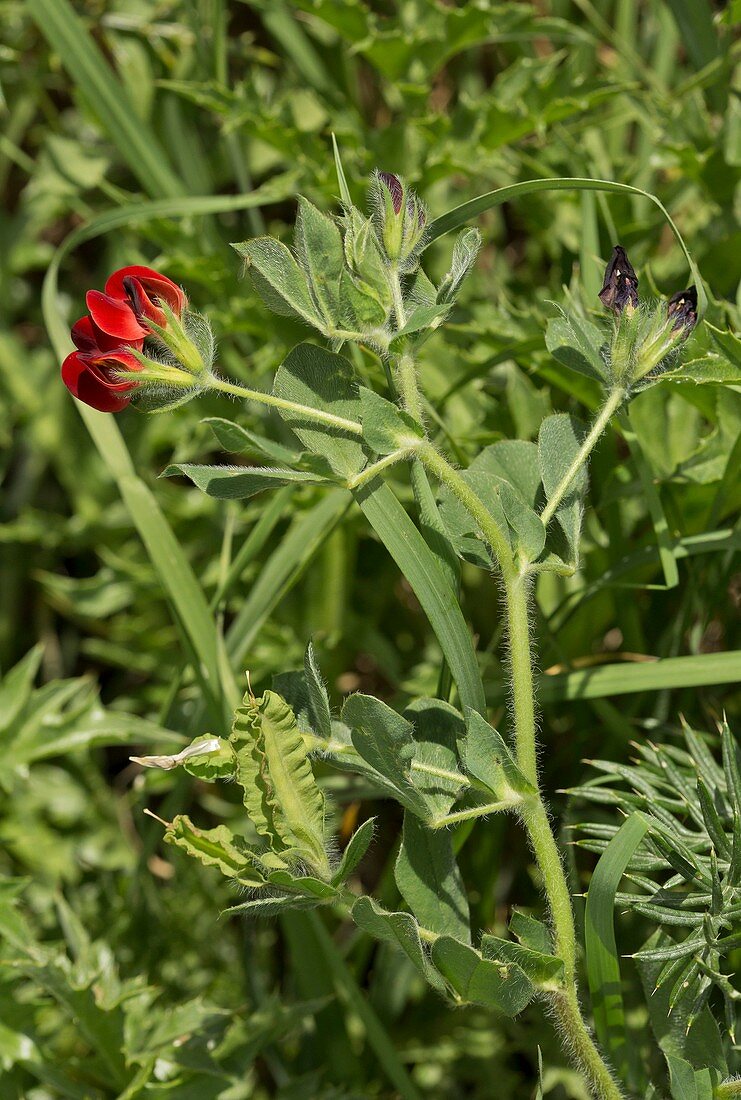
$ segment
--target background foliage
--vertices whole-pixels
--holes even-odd
[[[181,480],[155,480],[167,463],[225,459],[224,443],[202,419],[234,412],[213,396],[168,415],[119,417],[131,466],[116,433],[98,436],[105,462],[61,383],[51,344],[82,311],[84,292],[124,263],[149,262],[182,284],[217,331],[221,371],[263,389],[305,328],[266,312],[227,243],[264,231],[288,237],[298,191],[326,210],[338,204],[330,134],[337,134],[353,199],[360,202],[372,167],[404,172],[436,215],[494,187],[542,176],[597,176],[656,192],[675,219],[711,291],[709,318],[720,329],[735,327],[740,242],[734,209],[741,159],[738,99],[731,86],[733,6],[698,0],[553,0],[549,3],[299,2],[3,0],[0,75],[3,91],[0,363],[2,458],[0,661],[7,674],[0,691],[1,881],[0,1059],[4,1096],[101,1098],[158,1095],[213,1098],[394,1095],[392,1067],[403,1063],[420,1094],[441,1097],[504,1095],[531,1096],[542,1049],[544,1096],[583,1096],[534,1005],[515,1023],[472,1008],[452,1015],[393,951],[324,918],[293,914],[274,923],[217,917],[236,898],[219,877],[160,844],[161,828],[141,811],[229,820],[240,812],[237,793],[175,773],[140,773],[128,752],[168,750],[224,721],[217,702],[202,693],[202,668],[222,668],[221,637],[241,694],[244,666],[259,691],[278,673],[300,668],[312,634],[334,705],[357,688],[400,706],[413,694],[436,693],[440,654],[416,599],[360,513],[307,486],[240,504],[210,500]],[[581,568],[573,580],[541,576],[537,593],[545,788],[574,788],[590,774],[583,756],[628,761],[631,740],[671,739],[679,711],[696,728],[714,728],[723,708],[738,729],[738,576],[741,397],[736,389],[685,382],[646,391],[593,457]],[[485,248],[451,323],[423,347],[423,373],[434,416],[445,416],[446,445],[461,464],[502,436],[533,439],[545,414],[594,408],[597,388],[550,356],[542,339],[552,300],[592,310],[605,257],[618,239],[628,250],[646,291],[669,294],[687,283],[683,258],[655,207],[639,197],[561,192],[534,194],[481,217]],[[477,925],[501,934],[512,898],[540,907],[528,851],[514,822],[500,817],[481,827],[461,858]],[[398,806],[365,801],[363,786],[326,768],[323,779],[340,809],[340,838],[377,813],[377,836],[359,874],[391,909],[398,901],[391,872],[400,828]],[[473,567],[463,574],[463,606],[477,636],[494,720],[506,722],[498,651],[501,623],[493,586]],[[162,537],[155,499],[194,571],[157,575],[145,544]],[[645,926],[637,913],[619,924],[624,954],[645,939]],[[428,252],[432,274],[443,275],[451,247],[443,237]],[[280,422],[252,410],[253,432],[280,439]],[[641,1035],[637,974],[628,967],[627,1001]],[[688,358],[714,354],[707,327],[692,336]],[[573,863],[574,883],[593,868],[588,852]],[[385,1061],[368,1042],[376,1027],[389,1047]]]

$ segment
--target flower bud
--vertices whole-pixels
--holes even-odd
[[[385,171],[375,171],[372,185],[371,196],[375,209],[374,220],[379,238],[387,256],[393,263],[400,263],[406,267],[414,266],[414,260],[422,240],[427,219],[426,208],[417,195],[411,191],[399,176]]]
[[[667,307],[667,316],[672,322],[672,331],[682,333],[686,339],[697,323],[697,291],[694,285],[685,290],[674,294],[669,300]]]
[[[614,247],[611,258],[607,265],[602,289],[599,293],[599,297],[605,307],[620,315],[627,306],[631,310],[636,308],[638,304],[638,278],[623,248],[619,245]]]

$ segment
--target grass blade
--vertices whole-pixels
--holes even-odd
[[[688,688],[722,684],[734,684],[741,679],[741,649],[732,651],[639,661],[623,661],[539,677],[538,700],[543,705],[569,700],[583,700],[651,691]],[[491,706],[505,701],[501,685],[487,684],[487,698]]]
[[[707,305],[707,297],[700,274],[676,225],[661,201],[653,194],[631,185],[611,181],[577,177],[555,177],[530,180],[508,185],[469,200],[436,219],[428,227],[426,239],[428,244],[440,237],[464,225],[485,211],[516,198],[543,191],[573,190],[578,191],[594,191],[638,195],[648,199],[657,206],[673,233],[683,252],[698,292],[698,316],[703,315]]]
[[[313,508],[297,517],[260,573],[248,597],[242,605],[227,634],[226,643],[228,653],[234,665],[240,665],[263,624],[277,604],[297,581],[312,558],[325,541],[351,503],[349,494],[342,492],[329,492]]]
[[[587,895],[585,918],[585,943],[588,979],[596,1033],[621,1078],[626,1081],[631,1075],[628,1040],[621,987],[619,960],[614,929],[614,901],[619,882],[632,856],[648,829],[648,824],[640,813],[634,813],[621,827],[601,857],[593,874]]]
[[[154,196],[176,196],[183,193],[183,186],[168,163],[154,133],[139,116],[127,91],[106,61],[88,33],[84,23],[75,12],[68,0],[28,0],[27,8],[41,32],[60,58],[102,126],[146,191]]]
[[[427,615],[451,671],[463,707],[469,707],[483,714],[485,710],[485,697],[471,634],[440,564],[392,491],[386,484],[376,480],[359,492],[356,498],[365,516],[409,582]]]

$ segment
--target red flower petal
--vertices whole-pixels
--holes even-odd
[[[103,332],[92,320],[89,316],[84,316],[76,322],[71,331],[71,336],[74,343],[81,352],[90,353],[115,350],[121,346],[121,339]],[[143,338],[135,341],[127,341],[127,346],[134,346],[138,351],[142,349],[144,342]]]
[[[143,339],[147,334],[147,330],[140,325],[128,304],[97,291],[93,290],[87,292],[86,301],[89,312],[95,325],[104,333],[116,338],[119,343],[135,343]]]
[[[140,265],[132,265],[118,270],[111,275],[105,285],[105,293],[114,298],[125,300],[129,297],[123,281],[128,278],[136,279],[141,285],[152,306],[156,308],[156,303],[153,299],[163,300],[179,318],[181,316],[186,304],[186,296],[180,287],[167,277],[153,269]]]
[[[97,372],[76,352],[72,352],[65,360],[61,367],[62,378],[66,386],[77,399],[102,412],[119,412],[129,404],[130,398],[122,389],[121,384],[112,385],[103,380]],[[125,383],[123,388],[127,391],[133,388],[133,383]]]

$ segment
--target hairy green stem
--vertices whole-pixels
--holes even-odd
[[[540,516],[541,520],[546,527],[554,515],[557,509],[569,491],[576,476],[586,463],[588,457],[613,416],[625,399],[626,391],[623,387],[617,387],[610,392],[595,419],[577,454],[544,508]]]
[[[564,960],[565,989],[552,997],[552,1006],[567,1044],[600,1100],[620,1100],[622,1093],[593,1040],[582,1015],[576,989],[576,939],[571,898],[560,853],[551,827],[538,782],[536,746],[536,717],[529,610],[530,580],[514,561],[509,540],[477,494],[430,442],[419,445],[417,454],[427,468],[452,490],[476,521],[499,562],[505,591],[517,764],[537,791],[521,805],[520,812],[540,870],[552,923],[556,953]]]
[[[367,483],[387,469],[401,461],[409,456],[410,450],[401,449],[386,456],[367,466],[361,471],[347,482],[347,487],[352,490],[356,489]]]
[[[510,667],[517,761],[522,771],[536,789],[536,794],[524,802],[520,811],[540,872],[551,918],[556,954],[564,960],[565,989],[552,997],[552,1007],[566,1040],[600,1100],[619,1100],[622,1092],[594,1042],[584,1020],[579,1003],[576,984],[577,947],[572,904],[562,860],[549,820],[538,781],[536,747],[536,719],[532,659],[532,641],[529,619],[530,581],[521,574],[505,579]]]
[[[572,902],[562,860],[538,783],[535,696],[532,661],[532,638],[529,619],[530,579],[514,560],[509,538],[476,492],[428,439],[415,448],[416,456],[429,472],[446,484],[473,517],[499,564],[506,596],[508,639],[517,762],[536,792],[518,807],[541,873],[553,929],[555,951],[564,961],[565,988],[551,997],[552,1008],[567,1045],[599,1100],[621,1100],[622,1092],[594,1042],[582,1015],[576,987],[577,947]],[[561,480],[540,518],[547,525],[611,418],[624,399],[625,391],[620,387],[610,393],[567,472]],[[416,418],[421,420],[422,404],[413,356],[407,350],[395,362],[395,380],[405,409]],[[392,288],[398,329],[404,326],[405,314],[398,270],[393,269]],[[480,815],[481,807],[445,816],[440,825],[450,825]],[[490,812],[507,808],[494,802],[488,808]]]
[[[209,381],[208,388],[213,389],[282,410],[290,412],[294,414],[343,431],[362,438],[362,424],[336,415],[280,398],[272,394],[262,392],[238,385],[213,376]]]
[[[435,447],[431,442],[425,440],[417,447],[416,454],[428,470],[441,481],[448,486],[476,521],[484,537],[491,547],[503,573],[506,578],[516,575],[508,537],[483,502],[461,475]]]

